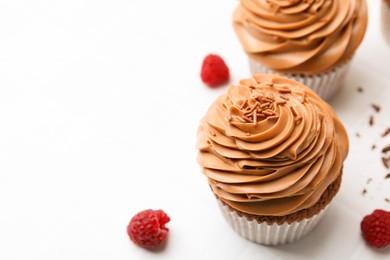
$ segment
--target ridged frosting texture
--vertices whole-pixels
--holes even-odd
[[[252,78],[241,80],[237,86],[231,85],[226,93],[216,99],[201,122],[197,135],[198,160],[203,172],[207,177],[212,190],[218,198],[231,207],[245,213],[270,216],[284,216],[312,206],[317,202],[327,187],[337,179],[341,173],[342,165],[348,153],[348,138],[345,130],[330,106],[317,96],[313,91],[297,82],[292,80],[272,75],[254,75]]]
[[[343,64],[351,58],[364,37],[367,25],[367,5],[365,0],[241,0],[233,16],[233,27],[244,49],[250,58],[277,72],[284,73],[293,73],[314,74],[324,72]]]

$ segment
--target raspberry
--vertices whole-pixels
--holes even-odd
[[[372,212],[371,214],[364,217],[361,223],[361,228],[362,234],[367,243],[373,247],[378,248],[384,248],[390,244],[390,212],[378,209]]]
[[[204,58],[201,70],[201,77],[202,81],[210,87],[213,88],[217,87],[224,84],[225,83],[229,80],[229,70],[223,59],[219,56],[214,54],[209,54]]]
[[[127,228],[127,232],[131,240],[136,244],[142,247],[153,247],[159,245],[167,239],[168,233],[168,228],[165,227],[165,224],[170,221],[169,217],[164,211],[160,210],[156,210],[148,209],[138,213],[131,219]]]

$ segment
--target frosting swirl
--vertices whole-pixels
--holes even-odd
[[[252,78],[241,80],[237,86],[230,86],[226,94],[221,95],[211,106],[201,122],[198,132],[197,148],[199,149],[198,160],[203,172],[207,176],[211,188],[218,198],[233,208],[243,212],[256,215],[283,216],[313,206],[329,185],[339,178],[343,162],[348,152],[348,138],[345,130],[330,106],[318,97],[314,92],[296,81],[272,75],[254,75]]]
[[[365,0],[242,0],[235,11],[233,17],[233,27],[244,49],[250,58],[262,64],[272,70],[283,73],[291,73],[314,74],[333,69],[349,60],[363,39],[367,25],[367,5]]]

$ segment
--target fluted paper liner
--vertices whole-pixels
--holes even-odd
[[[319,223],[328,207],[326,207],[317,214],[309,218],[308,218],[288,224],[287,222],[280,225],[276,223],[270,225],[265,222],[258,223],[256,220],[249,220],[243,216],[239,216],[233,209],[232,211],[218,199],[218,203],[225,218],[232,228],[240,235],[250,241],[261,244],[268,245],[278,245],[293,242],[302,238],[315,228],[315,226]]]
[[[276,72],[267,68],[261,64],[253,60],[249,59],[250,67],[252,74],[278,74],[281,76],[289,78],[299,82],[305,85],[310,88],[317,93],[318,96],[327,101],[331,99],[342,89],[348,70],[350,63],[350,61],[339,67],[335,69],[325,72],[318,74],[309,75],[289,73],[285,74]]]

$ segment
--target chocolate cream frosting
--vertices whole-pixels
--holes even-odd
[[[225,203],[238,211],[254,215],[283,216],[311,207],[316,203],[327,188],[340,176],[343,162],[347,156],[349,144],[347,134],[343,126],[337,118],[332,108],[310,89],[295,81],[273,75],[254,75],[252,78],[241,80],[237,86],[231,85],[226,94],[221,95],[211,106],[201,122],[198,132],[197,147],[199,151],[197,160],[208,179],[209,185],[216,196]]]
[[[363,39],[366,30],[368,17],[366,0],[241,0],[233,15],[233,27],[245,51],[251,59],[262,64],[269,69],[282,73],[316,74],[330,70],[345,63],[350,60]]]

